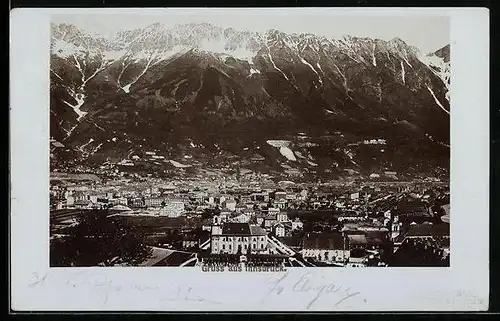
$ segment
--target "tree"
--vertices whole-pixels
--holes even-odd
[[[151,249],[144,244],[144,235],[137,229],[129,227],[119,221],[113,221],[107,217],[108,211],[97,210],[89,212],[78,218],[78,223],[72,230],[68,231],[69,237],[51,243],[51,266],[94,266],[101,263],[108,264],[113,258],[126,264],[137,265],[150,256]]]
[[[239,164],[236,169],[236,178],[238,182],[240,181],[241,177],[241,172]]]
[[[390,262],[392,266],[449,266],[449,261],[445,258],[443,258],[443,252],[434,244],[429,244],[423,241],[417,241],[413,242],[405,241],[401,246],[394,254]]]
[[[201,216],[203,220],[204,219],[209,219],[214,218],[212,217],[221,213],[220,209],[217,207],[214,209],[204,209]]]

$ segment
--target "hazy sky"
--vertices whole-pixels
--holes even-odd
[[[89,32],[104,35],[111,35],[119,30],[141,28],[157,22],[170,26],[177,24],[193,22],[208,22],[221,27],[232,27],[240,30],[263,31],[273,28],[288,33],[311,33],[332,38],[339,38],[346,35],[375,38],[387,40],[397,37],[425,52],[434,51],[449,43],[449,18],[445,16],[415,15],[376,15],[360,12],[355,15],[340,11],[323,10],[318,8],[314,11],[276,9],[270,10],[245,9],[241,10],[200,10],[196,11],[178,10],[163,10],[149,11],[145,14],[129,13],[125,14],[107,13],[101,14],[55,15],[51,18],[53,22],[66,22],[71,23]]]

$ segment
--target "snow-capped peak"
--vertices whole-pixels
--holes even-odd
[[[450,77],[451,75],[451,67],[449,59],[449,45],[448,45],[440,49],[435,52],[428,54],[424,54],[420,53],[416,56],[421,62],[428,66],[430,70],[442,80],[447,90],[446,99],[449,100]]]

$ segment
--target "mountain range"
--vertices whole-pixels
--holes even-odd
[[[91,166],[113,163],[156,171],[197,173],[201,170],[246,168],[251,171],[310,178],[358,175],[394,171],[403,176],[437,175],[448,172],[449,163],[450,97],[450,45],[431,53],[425,53],[397,38],[388,41],[347,36],[340,39],[331,39],[311,34],[288,34],[274,29],[259,33],[218,27],[207,23],[177,25],[171,28],[156,23],[142,29],[122,31],[109,38],[90,34],[70,24],[53,24],[50,52],[50,126],[53,166],[84,164]]]

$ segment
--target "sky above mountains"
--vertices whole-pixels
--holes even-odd
[[[114,13],[96,14],[76,14],[54,15],[51,21],[55,23],[69,23],[92,34],[98,34],[106,37],[114,35],[117,31],[143,28],[156,22],[163,23],[167,28],[179,24],[207,22],[223,28],[231,27],[236,29],[261,32],[271,29],[276,29],[288,33],[310,33],[335,39],[348,35],[359,37],[377,38],[387,40],[398,37],[407,43],[415,46],[424,52],[432,52],[449,43],[450,34],[449,18],[444,16],[414,15],[395,15],[389,16],[361,14],[353,15],[332,15],[331,11],[304,11],[274,10],[258,11],[251,9],[234,11],[221,10],[191,11],[187,12],[174,10],[169,12],[163,10],[153,11],[149,14]]]

